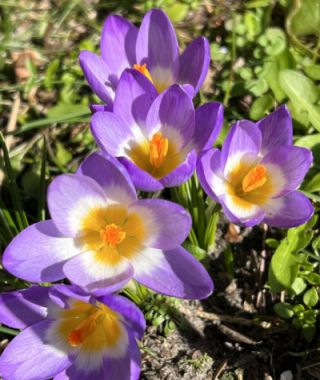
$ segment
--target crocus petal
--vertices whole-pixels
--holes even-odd
[[[48,287],[33,286],[29,288],[19,291],[4,293],[0,294],[0,323],[13,328],[22,329],[45,318],[47,314],[47,310],[46,306],[48,303]]]
[[[111,70],[111,72],[116,74],[118,78],[119,78],[123,70],[133,66],[136,62],[135,48],[138,29],[128,21],[120,16],[116,15],[110,15],[106,20],[103,27],[100,46],[103,59],[107,63]]]
[[[146,63],[156,87],[166,88],[176,81],[179,69],[179,51],[177,39],[175,31],[167,15],[159,9],[152,9],[144,17],[138,33],[136,49],[137,59],[137,63]]]
[[[201,186],[210,197],[217,202],[219,202],[219,196],[225,194],[227,189],[226,184],[221,167],[221,152],[217,149],[210,149],[202,154],[199,159],[197,165],[197,173]]]
[[[96,259],[95,254],[91,252],[85,252],[77,256],[66,262],[63,268],[66,277],[73,283],[83,288],[87,291],[98,296],[118,290],[124,286],[133,276],[133,269],[129,262],[124,258],[120,258],[116,264],[112,263],[112,264],[102,262]]]
[[[218,136],[221,130],[223,124],[223,120],[224,110],[222,104],[215,102],[210,102],[212,103],[207,103],[201,106],[196,109],[195,118],[195,129],[193,139],[193,141],[198,153],[203,150],[210,149]]]
[[[173,85],[157,97],[151,106],[148,113],[146,122],[148,137],[151,138],[153,133],[160,130],[164,136],[168,138],[169,144],[173,142],[178,150],[184,147],[191,139],[193,135],[195,127],[195,112],[192,100],[184,90],[178,85]]]
[[[261,145],[261,132],[254,123],[246,120],[243,120],[238,122],[232,127],[227,136],[223,145],[221,153],[221,166],[224,167],[224,174],[227,178],[234,168],[238,165],[241,160],[252,161],[256,161]]]
[[[114,156],[125,156],[128,149],[130,140],[135,140],[135,136],[126,123],[117,115],[111,112],[97,112],[92,116],[91,123],[91,130],[96,142],[101,149],[106,152]]]
[[[89,106],[92,113],[98,112],[102,112],[106,111],[108,112],[112,112],[113,108],[113,106],[112,105],[98,104],[90,104]]]
[[[307,197],[303,194],[299,192],[295,191],[283,197],[274,199],[270,199],[263,207],[265,211],[266,215],[264,222],[271,226],[283,228],[291,228],[305,223],[313,216],[314,209],[311,203]]]
[[[207,74],[210,62],[210,46],[208,40],[204,37],[199,37],[191,42],[185,50],[180,58],[180,68],[178,80],[181,84],[187,83],[191,84],[194,88],[194,95],[198,92],[201,86],[204,81]]]
[[[197,156],[195,150],[192,150],[192,151],[188,153],[184,161],[170,173],[168,174],[164,177],[160,179],[160,181],[163,185],[163,187],[172,187],[177,186],[187,181],[192,175],[195,169],[196,165]]]
[[[128,211],[136,213],[141,217],[145,224],[147,229],[147,236],[144,242],[144,245],[167,250],[173,249],[180,245],[185,240],[189,233],[192,222],[190,216],[182,206],[169,201],[158,199],[145,199],[143,200],[139,200],[129,206]]]
[[[278,147],[285,145],[292,145],[292,138],[293,132],[292,121],[291,116],[286,106],[282,105],[275,111],[258,122],[257,125],[261,132],[262,136],[261,155],[264,155],[270,151]]]
[[[148,78],[136,70],[126,70],[121,76],[117,88],[114,102],[113,111],[123,119],[131,129],[138,129],[145,124],[146,117],[149,109],[152,103],[157,96],[158,95],[156,90]],[[142,132],[136,131],[138,134]]]
[[[187,251],[184,248],[180,247],[169,251],[164,251],[151,248],[147,248],[138,255],[131,261],[135,269],[135,278],[137,281],[159,293],[180,298],[195,299],[202,299],[207,297],[213,292],[213,284],[211,279],[204,267]]]
[[[111,156],[105,153],[103,154],[94,153],[87,157],[81,165],[77,173],[93,178],[102,188],[105,192],[108,202],[113,202],[125,205],[129,204],[135,201],[137,198],[136,192],[128,173],[120,162]]]
[[[100,57],[93,53],[89,51],[82,51],[79,56],[79,61],[85,77],[89,84],[91,88],[103,102],[113,104],[114,94],[113,85],[110,81],[110,70],[108,66]]]
[[[81,250],[75,244],[73,239],[69,238],[64,238],[51,220],[35,223],[24,230],[14,238],[5,251],[2,262],[4,267],[12,274],[28,281],[37,282],[50,282],[59,280],[65,277],[62,271],[62,267],[66,260],[78,254]]]
[[[106,206],[106,198],[103,189],[92,178],[82,175],[68,174],[64,174],[55,178],[50,185],[48,191],[48,207],[54,223],[59,230],[67,236],[74,237],[78,235],[81,232],[83,219],[89,211],[95,208]]]
[[[134,335],[129,333],[129,340],[130,360],[130,380],[138,380],[140,379],[141,367],[141,353],[136,341],[135,337]]]
[[[160,181],[155,178],[145,171],[141,169],[131,161],[124,157],[120,157],[119,160],[125,167],[129,174],[134,185],[138,190],[147,191],[155,191],[162,190],[163,186]]]
[[[143,314],[137,306],[126,298],[119,295],[113,295],[110,294],[102,296],[99,300],[100,301],[108,306],[113,310],[117,312],[123,316],[124,322],[128,328],[133,332],[137,339],[141,339],[144,333],[146,327],[146,323]]]
[[[50,378],[61,372],[72,364],[67,354],[51,344],[46,338],[47,332],[53,321],[45,320],[37,323],[27,328],[12,340],[2,354],[0,358],[0,372],[5,380],[29,380]]]
[[[224,213],[227,217],[232,223],[239,224],[246,227],[250,227],[258,224],[265,218],[265,213],[261,207],[257,205],[246,202],[239,198],[239,197],[228,194],[224,194],[226,195],[220,197],[220,201],[222,205]]]
[[[277,197],[282,196],[298,188],[311,165],[313,160],[311,151],[309,149],[292,146],[280,146],[275,149],[270,151],[262,160],[261,163],[266,166],[269,173],[272,185],[274,189],[272,196]]]

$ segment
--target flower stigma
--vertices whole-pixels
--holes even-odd
[[[126,237],[126,233],[122,228],[117,225],[113,223],[106,225],[100,232],[100,236],[103,242],[111,247],[115,247],[121,243],[125,238]]]
[[[242,182],[242,188],[243,192],[247,193],[257,189],[261,187],[266,183],[267,179],[267,171],[264,165],[257,165],[249,171],[243,179]]]
[[[153,80],[151,75],[148,69],[147,70],[147,65],[145,64],[141,65],[139,64],[135,64],[134,63],[133,68],[141,73],[153,83]]]

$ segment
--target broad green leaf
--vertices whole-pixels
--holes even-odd
[[[295,145],[298,146],[306,148],[311,149],[316,145],[320,145],[320,133],[316,133],[318,134],[314,134],[305,136],[299,138],[295,141]]]
[[[183,245],[185,249],[187,249],[196,259],[200,261],[204,259],[207,255],[207,251],[203,249],[198,246],[191,244],[187,242],[186,241]]]
[[[250,118],[254,120],[258,120],[265,116],[267,112],[268,111],[272,108],[274,104],[274,100],[272,96],[270,95],[265,95],[265,96],[255,99],[251,106],[250,113]]]
[[[318,303],[319,299],[318,290],[317,292],[316,288],[312,287],[312,288],[305,292],[303,297],[303,301],[306,306],[310,307],[310,308],[315,306]]]
[[[308,192],[316,192],[320,191],[320,173],[318,173],[308,181],[309,182],[304,183],[303,189]]]
[[[316,273],[312,272],[313,273],[309,273],[309,274],[304,276],[308,282],[309,284],[314,285],[320,285],[320,275]]]
[[[312,64],[304,68],[305,73],[312,79],[316,80],[320,80],[320,65],[318,64]]]
[[[278,303],[274,305],[274,310],[278,316],[279,315],[282,318],[286,319],[290,319],[291,318],[294,316],[294,311],[292,310],[292,306],[288,303]]]
[[[295,15],[291,19],[291,30],[295,35],[303,36],[313,34],[319,34],[320,28],[320,0],[296,0],[293,4],[296,10]]]
[[[292,285],[291,286],[291,290],[297,295],[303,293],[307,286],[307,284],[303,278],[297,277],[294,281]]]
[[[185,18],[187,15],[189,10],[189,6],[186,4],[177,3],[169,7],[166,7],[165,10],[172,22],[180,22],[185,19]]]
[[[305,110],[308,114],[309,120],[316,129],[320,131],[320,107],[316,106],[313,104],[319,99],[320,95],[320,91],[318,87],[307,77],[297,71],[291,70],[284,70],[279,73],[279,77],[280,85],[295,107]]]

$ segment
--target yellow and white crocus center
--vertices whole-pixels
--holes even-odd
[[[140,216],[136,213],[132,212],[128,212],[127,208],[118,204],[110,204],[109,206],[91,209],[82,221],[82,229],[79,240],[79,243],[84,246],[84,250],[93,252],[96,260],[102,264],[111,265],[117,265],[124,257],[129,259],[141,250],[146,234],[145,224]]]
[[[98,302],[96,305],[89,304],[85,302],[76,300],[72,302],[71,307],[60,312],[58,320],[58,330],[59,334],[66,342],[70,347],[79,348],[84,351],[97,352],[107,348],[113,348],[120,344],[123,339],[124,330],[121,321],[120,315],[104,304]]]
[[[178,165],[182,163],[184,158],[183,152],[179,152],[174,141],[169,141],[169,138],[162,134],[162,132],[158,131],[152,135],[150,140],[146,139],[139,143],[133,145],[128,154],[131,159],[136,165],[156,178],[159,179],[165,176],[175,169]]]
[[[231,171],[228,177],[227,192],[229,196],[231,196],[233,203],[241,208],[248,209],[255,205],[263,206],[266,203],[273,192],[273,186],[270,174],[265,166],[260,164],[256,165],[249,164],[245,162],[239,162]]]

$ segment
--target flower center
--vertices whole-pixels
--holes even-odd
[[[135,64],[134,63],[133,68],[141,73],[146,77],[153,83],[153,80],[151,75],[148,69],[147,70],[147,65],[145,64],[141,65],[139,64]]]
[[[156,132],[153,136],[150,142],[150,146],[149,159],[151,164],[155,169],[159,169],[162,165],[168,153],[168,149],[169,145],[168,140],[167,138],[163,137],[161,132]]]
[[[249,171],[243,179],[242,182],[242,188],[243,192],[247,193],[257,189],[261,187],[266,183],[267,179],[267,171],[264,165],[257,165]]]
[[[78,324],[76,328],[70,332],[67,338],[68,342],[72,347],[76,347],[82,344],[86,338],[92,334],[95,330],[97,325],[97,320],[102,317],[103,317],[103,313],[102,310],[95,308],[88,317]]]
[[[126,236],[126,232],[120,227],[117,225],[113,223],[106,225],[100,232],[100,236],[103,242],[110,246],[110,247],[114,247],[118,245],[124,240]]]

